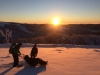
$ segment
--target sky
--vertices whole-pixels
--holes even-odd
[[[50,24],[52,19],[56,17],[60,18],[61,24],[74,24],[72,23],[76,24],[79,23],[77,24],[84,23],[82,24],[93,23],[100,23],[100,0],[0,0],[0,21],[11,22],[28,23],[46,24]]]

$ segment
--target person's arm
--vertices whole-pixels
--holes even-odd
[[[18,48],[18,55],[21,55],[20,48]]]
[[[19,50],[19,55],[21,55],[21,52]]]

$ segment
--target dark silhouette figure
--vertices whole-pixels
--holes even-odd
[[[26,62],[31,66],[35,66],[34,67],[38,65],[43,66],[45,65],[46,66],[48,62],[49,61],[45,61],[40,58],[31,58],[27,55],[24,55],[23,57]]]
[[[12,53],[14,61],[13,67],[17,67],[19,64],[19,60],[18,56],[21,55],[21,54],[19,50],[22,45],[22,43],[18,43],[14,48],[14,49]]]
[[[31,58],[35,58],[36,57],[38,53],[38,49],[35,43],[31,51],[31,55],[30,53]]]
[[[13,50],[16,45],[16,43],[12,43],[12,44],[9,49],[9,53],[12,54]]]

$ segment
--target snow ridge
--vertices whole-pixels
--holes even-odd
[[[28,33],[35,34],[33,32],[29,31],[26,27],[22,26],[19,24],[16,25],[19,27],[24,31]]]

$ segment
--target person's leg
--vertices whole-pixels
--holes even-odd
[[[20,65],[19,64],[19,59],[17,54],[16,56],[16,66]]]
[[[16,56],[13,54],[12,54],[14,62],[13,65],[13,67],[16,67]]]
[[[14,65],[16,66],[14,67],[18,66],[18,55],[14,55],[14,60],[15,58],[14,62],[15,61]]]

